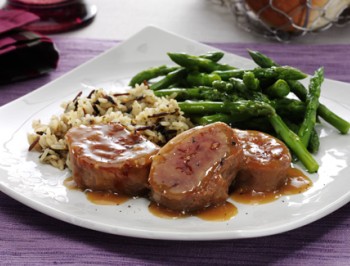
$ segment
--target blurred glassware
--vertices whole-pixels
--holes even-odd
[[[88,4],[83,0],[7,0],[4,9],[21,9],[35,14],[41,18],[38,21],[30,24],[25,27],[28,30],[46,34],[48,34],[64,32],[85,26],[92,22],[97,12],[97,9],[95,5]]]
[[[229,8],[234,15],[239,26],[248,31],[263,36],[267,38],[285,42],[289,41],[295,37],[301,36],[311,32],[318,32],[327,29],[333,25],[343,26],[350,21],[350,0],[214,0],[214,2],[220,4]]]

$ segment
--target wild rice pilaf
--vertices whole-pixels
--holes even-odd
[[[82,124],[86,125],[101,124],[111,122],[118,122],[125,126],[129,131],[138,131],[151,141],[160,145],[164,144],[170,139],[176,135],[190,128],[191,124],[189,120],[183,116],[175,99],[156,97],[152,91],[144,84],[138,85],[124,93],[107,93],[102,89],[93,90],[86,97],[82,97],[81,92],[71,101],[62,104],[64,111],[60,116],[53,115],[48,123],[44,124],[39,120],[34,120],[32,126],[35,132],[28,134],[29,150],[34,150],[40,152],[39,158],[41,162],[50,164],[60,169],[67,167],[67,160],[68,148],[65,141],[65,134],[71,127],[78,126]]]

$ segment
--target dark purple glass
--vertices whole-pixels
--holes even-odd
[[[58,33],[67,31],[82,27],[91,23],[96,14],[97,10],[96,5],[90,5],[81,0],[7,0],[4,9],[21,9],[35,14],[40,17],[39,21],[30,24],[26,26],[26,29],[37,32],[44,33],[42,34]]]

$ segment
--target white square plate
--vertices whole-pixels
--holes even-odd
[[[40,118],[43,122],[48,121],[53,114],[61,114],[60,103],[73,98],[80,90],[87,94],[93,86],[102,87],[107,91],[115,90],[127,84],[128,79],[136,73],[148,67],[171,63],[165,53],[170,52],[184,52],[196,54],[214,50],[214,48],[201,44],[153,27],[147,27],[133,37],[58,79],[23,97],[0,108],[0,112],[2,128],[0,132],[0,187],[2,192],[36,210],[56,218],[79,226],[113,234],[154,239],[189,240],[211,240],[244,238],[270,235],[294,229],[319,219],[350,202],[350,135],[341,135],[334,129],[326,124],[319,129],[321,136],[321,148],[316,158],[320,165],[318,174],[309,175],[313,182],[312,188],[301,194],[283,197],[273,202],[262,205],[248,205],[233,203],[238,209],[238,214],[227,222],[211,222],[202,220],[196,217],[190,217],[179,219],[165,219],[154,216],[148,210],[148,200],[142,198],[132,199],[118,206],[108,206],[96,205],[87,200],[82,192],[67,189],[63,184],[64,179],[70,176],[69,170],[63,171],[38,163],[38,153],[28,153],[26,134],[31,131],[31,120]],[[323,86],[321,101],[341,116],[350,119],[350,84],[326,80]],[[255,66],[252,61],[227,53],[223,61],[243,68]]]

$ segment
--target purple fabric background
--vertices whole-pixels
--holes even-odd
[[[226,265],[230,264],[261,265],[350,265],[350,203],[324,218],[311,224],[292,231],[277,235],[259,238],[224,241],[192,242],[147,240],[110,235],[85,229],[59,221],[31,209],[19,203],[0,192],[0,265],[90,264],[139,265],[157,265],[161,264],[174,265]],[[350,83],[350,45],[333,45],[329,46],[268,44],[217,44],[211,45],[233,53],[246,56],[246,48],[255,49],[272,56],[277,62],[298,67],[308,73],[312,73],[318,66],[325,65],[326,77]],[[49,74],[38,78],[0,86],[0,105],[7,103],[43,85],[116,44],[117,41],[53,38],[60,52],[61,58],[57,70]]]

